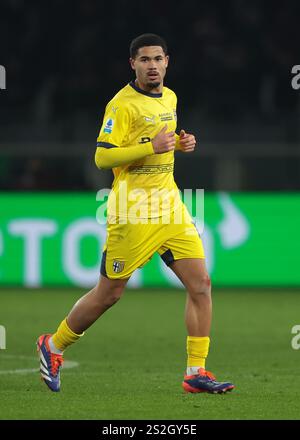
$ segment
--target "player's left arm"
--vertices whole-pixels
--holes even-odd
[[[179,135],[175,133],[175,137],[176,141],[175,146],[175,151],[179,150],[184,152],[187,153],[193,152],[195,148],[196,144],[196,140],[194,135],[186,133],[184,130],[181,130]],[[177,97],[175,93],[173,91],[173,106],[175,114],[176,115],[177,104]],[[177,120],[177,116],[176,116],[176,120]]]
[[[176,145],[175,150],[180,150],[186,153],[189,153],[194,151],[196,144],[196,139],[194,135],[192,134],[186,133],[185,130],[180,130],[180,135],[176,135]]]

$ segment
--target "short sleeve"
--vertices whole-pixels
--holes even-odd
[[[130,118],[129,111],[127,107],[123,105],[119,105],[117,101],[111,101],[106,108],[104,117],[102,125],[97,140],[97,146],[109,148],[114,147],[120,147],[124,142],[128,134],[130,126]]]

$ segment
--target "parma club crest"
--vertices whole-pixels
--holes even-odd
[[[125,263],[126,262],[122,261],[114,260],[113,263],[113,270],[115,273],[119,273],[123,271]]]

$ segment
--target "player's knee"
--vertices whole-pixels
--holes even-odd
[[[113,294],[109,296],[108,301],[111,305],[114,305],[115,304],[120,300],[122,293],[113,293]]]
[[[109,308],[118,302],[121,297],[124,290],[124,286],[121,282],[120,284],[116,283],[98,283],[94,289],[95,293],[95,303],[101,308],[107,309]]]
[[[110,307],[117,303],[120,299],[122,295],[123,291],[123,289],[121,288],[112,288],[108,293],[105,298],[105,305],[108,307]]]
[[[104,304],[104,309],[106,310],[110,308],[118,302],[120,298],[109,298],[104,302],[103,306]]]
[[[199,297],[204,296],[202,295],[210,296],[211,292],[211,280],[208,274],[204,274],[204,275],[198,278],[198,279],[191,283],[189,291],[191,297],[196,299]]]

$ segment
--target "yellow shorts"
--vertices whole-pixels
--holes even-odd
[[[110,279],[128,279],[136,269],[142,267],[151,259],[155,252],[158,252],[165,263],[169,266],[173,261],[188,258],[205,258],[202,241],[196,228],[185,206],[182,205],[184,212],[184,219],[180,224],[176,224],[174,220],[174,213],[170,214],[169,224],[164,224],[162,218],[159,219],[159,224],[153,224],[149,223],[145,224],[132,224],[129,222],[125,224],[115,223],[107,223],[107,236],[103,251],[101,266],[101,274]]]

